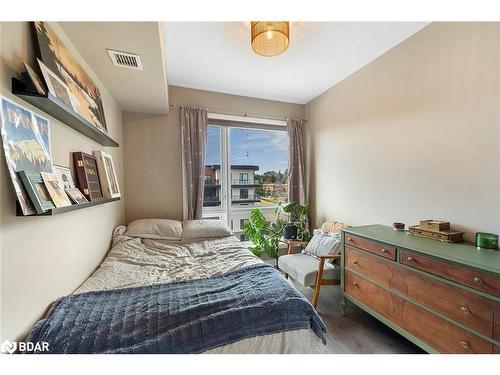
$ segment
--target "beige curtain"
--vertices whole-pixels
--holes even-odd
[[[307,203],[305,164],[306,160],[305,141],[305,128],[306,120],[290,119],[287,119],[287,129],[289,144],[288,166],[289,176],[289,192],[288,194],[289,202],[294,202],[302,204]]]
[[[181,107],[180,112],[180,118],[184,156],[184,168],[185,190],[187,197],[187,219],[202,219],[203,200],[205,154],[207,131],[207,109],[194,108],[188,107]]]

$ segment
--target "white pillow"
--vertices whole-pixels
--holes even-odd
[[[162,219],[141,219],[130,222],[124,235],[132,237],[137,237],[149,239],[178,240],[181,240],[183,235],[182,223],[178,220]]]
[[[216,238],[232,236],[233,234],[225,222],[221,222],[223,221],[206,219],[204,220],[187,220],[183,222],[183,235],[184,239]]]
[[[339,233],[332,234],[328,233],[324,233],[323,231],[317,231],[312,238],[306,247],[302,252],[303,253],[318,257],[322,255],[336,254],[340,253],[341,234]]]

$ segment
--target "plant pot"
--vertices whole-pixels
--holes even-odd
[[[298,229],[296,225],[290,224],[289,223],[283,230],[283,235],[284,239],[293,240],[297,239],[297,237]]]

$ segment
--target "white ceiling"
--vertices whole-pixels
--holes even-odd
[[[168,89],[166,77],[163,31],[163,25],[156,22],[60,22],[59,24],[92,69],[112,95],[122,110],[127,111],[161,114],[168,113]],[[143,67],[143,71],[119,67],[113,65],[106,49],[129,52],[140,55]]]
[[[373,60],[426,26],[425,22],[291,22],[290,43],[288,50],[279,56],[268,58],[253,54],[250,45],[250,22],[166,22],[165,26],[166,38],[167,73],[169,84],[186,87],[252,97],[304,104],[355,72]]]

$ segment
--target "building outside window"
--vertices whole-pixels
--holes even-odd
[[[275,209],[280,202],[286,202],[288,194],[288,141],[285,126],[276,126],[271,129],[264,129],[257,126],[249,126],[241,127],[241,123],[235,123],[235,126],[221,126],[211,124],[209,119],[206,155],[203,218],[216,217],[227,222],[233,231],[240,239],[244,240],[243,226],[249,219],[251,210],[258,207],[270,221],[276,218]]]

